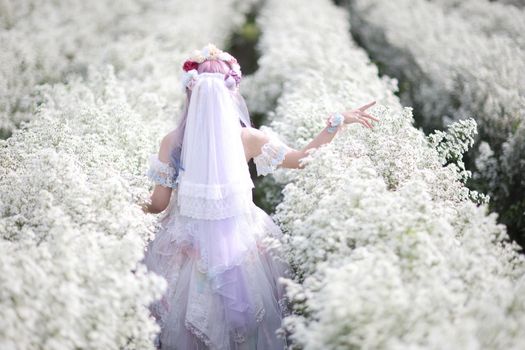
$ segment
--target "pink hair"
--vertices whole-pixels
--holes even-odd
[[[228,74],[231,68],[228,63],[225,62],[221,60],[207,60],[201,63],[200,63],[197,69],[197,70],[199,74],[204,72],[215,73],[219,73]]]
[[[181,166],[181,153],[184,134],[186,121],[191,94],[191,90],[186,89],[186,101],[177,127],[175,131],[175,135],[170,154],[170,163],[175,167],[176,171],[174,177],[174,181],[179,173],[179,169]],[[206,72],[211,73],[220,73],[227,74],[230,72],[231,68],[229,64],[221,60],[207,60],[199,64],[197,70],[199,74]],[[251,120],[248,126],[251,127]]]

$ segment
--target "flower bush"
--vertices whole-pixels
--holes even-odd
[[[268,0],[257,20],[261,29],[259,70],[253,77],[247,78],[249,105],[258,110],[275,107],[268,115],[272,128],[293,146],[302,147],[323,128],[326,116],[332,111],[355,107],[375,99],[379,103],[369,110],[381,120],[372,130],[356,125],[347,126],[332,142],[311,152],[302,170],[279,170],[274,177],[284,185],[282,202],[277,206],[275,217],[285,232],[289,259],[296,273],[294,280],[283,280],[294,307],[294,314],[286,318],[282,332],[287,332],[295,349],[337,349],[370,348],[380,349],[519,348],[525,346],[525,336],[520,330],[525,324],[524,282],[525,261],[516,244],[509,242],[505,227],[496,222],[496,214],[488,212],[483,196],[466,188],[464,182],[470,174],[463,169],[460,156],[474,141],[476,124],[472,119],[451,125],[446,133],[438,132],[428,136],[414,127],[411,108],[403,108],[394,94],[396,83],[387,77],[379,78],[377,69],[350,38],[347,12],[326,0],[310,1],[307,8],[298,0]]]
[[[522,34],[525,30],[525,23],[524,19],[525,13],[524,9],[509,5],[502,2],[493,2],[485,0],[480,1],[476,0],[468,0],[464,1],[454,0],[429,0],[440,5],[446,14],[458,15],[473,28],[487,36],[495,36],[493,35],[508,37],[515,45],[519,46],[522,50],[525,49],[525,39]]]
[[[484,157],[472,163],[476,187],[491,195],[493,209],[501,213],[502,222],[508,225],[514,239],[525,244],[525,203],[524,199],[525,183],[523,176],[525,160],[523,150],[525,127],[525,87],[521,77],[525,76],[525,45],[523,34],[525,13],[523,9],[510,5],[485,1],[458,1],[450,0],[389,2],[377,0],[370,1],[350,0],[353,31],[371,54],[384,68],[385,73],[400,78],[403,88],[400,94],[403,102],[414,106],[422,124],[426,129],[441,128],[453,121],[462,119],[466,116],[474,117],[479,125],[479,136],[469,158],[476,159],[481,156],[480,141],[492,149],[491,160]],[[488,160],[491,165],[483,165],[481,160]]]
[[[268,189],[284,186],[282,193],[266,192],[268,202],[280,200],[275,217],[285,232],[286,251],[297,276],[284,282],[296,312],[285,319],[283,330],[289,333],[294,348],[315,349],[367,348],[522,348],[525,344],[525,262],[494,213],[489,213],[482,194],[469,190],[464,184],[471,175],[462,163],[462,154],[473,144],[477,125],[472,119],[451,124],[447,129],[427,136],[413,126],[412,109],[403,107],[395,95],[397,80],[383,76],[349,37],[348,13],[327,1],[267,0],[257,21],[262,29],[260,70],[242,83],[252,111],[267,113],[272,128],[294,147],[302,147],[324,127],[328,113],[358,106],[375,98],[379,103],[370,111],[382,121],[371,130],[350,124],[330,143],[310,153],[302,170],[278,170],[274,180],[265,181]],[[13,47],[3,56],[0,83],[7,93],[1,95],[2,122],[13,135],[0,143],[0,306],[4,312],[0,322],[0,349],[151,349],[158,328],[145,307],[165,289],[165,282],[139,265],[146,242],[152,237],[154,218],[144,215],[135,203],[148,195],[149,185],[145,176],[148,154],[158,151],[158,139],[174,123],[173,115],[180,107],[179,72],[188,51],[211,41],[224,42],[252,2],[206,0],[198,3],[133,1],[48,4],[28,0],[0,3],[0,41]],[[512,169],[525,135],[521,126],[503,145],[504,167]],[[482,143],[478,165],[498,183],[500,165],[488,143]],[[18,119],[30,121],[17,129]]]
[[[193,45],[201,46],[213,39],[215,35],[201,36],[204,31],[215,30],[221,34],[230,27],[231,23],[239,23],[243,19],[242,15],[254,1],[232,0],[210,4],[206,1],[196,4],[179,4],[175,1],[161,2],[137,0],[97,1],[86,2],[79,0],[44,2],[32,0],[3,1],[0,5],[0,43],[3,53],[0,57],[0,137],[6,137],[23,122],[31,119],[38,104],[33,95],[35,85],[64,82],[70,74],[85,75],[89,65],[112,64],[118,76],[127,76],[131,83],[139,80],[141,85],[147,82],[162,96],[166,93],[171,100],[177,97],[171,85],[179,81],[178,75],[158,79],[164,72],[177,70],[184,56],[196,46],[189,47],[186,52],[173,52],[172,44],[182,32]],[[201,11],[207,15],[211,10],[205,7],[210,5],[219,17],[229,19],[222,21],[200,21],[199,30],[195,30],[194,18],[180,15],[188,11]],[[157,58],[151,57],[154,52]]]
[[[91,62],[105,56],[104,52],[112,43],[118,32],[107,29],[122,26],[123,19],[136,17],[141,15],[140,1],[88,2],[75,1],[59,2],[41,2],[30,0],[2,2],[0,21],[0,44],[4,50],[0,58],[0,127],[4,133],[8,134],[23,121],[29,120],[33,114],[31,99],[34,86],[38,84],[62,82],[69,72],[82,73]]]
[[[2,20],[6,30],[1,33],[14,42],[19,28],[46,27],[46,18],[40,16],[50,10],[49,26],[53,26],[86,6],[86,15],[104,34],[84,33],[93,46],[75,46],[73,50],[80,57],[92,57],[83,69],[70,71],[57,80],[37,78],[48,71],[39,64],[27,68],[28,78],[12,76],[20,88],[12,90],[6,99],[18,99],[30,93],[33,106],[28,115],[29,122],[14,130],[12,136],[0,142],[0,305],[3,311],[0,323],[0,349],[153,349],[153,339],[159,329],[146,306],[160,296],[166,285],[162,278],[146,271],[140,262],[147,242],[152,236],[155,218],[143,214],[137,202],[146,198],[151,188],[146,176],[148,155],[157,152],[160,137],[175,125],[174,115],[181,105],[183,95],[178,88],[180,64],[189,50],[210,40],[224,43],[232,31],[243,19],[247,3],[204,1],[199,4],[172,2],[165,3],[137,2],[133,15],[124,15],[131,8],[112,9],[109,4],[71,2],[70,6],[23,1],[12,6]],[[78,39],[77,34],[58,26],[55,34],[41,34],[59,46]],[[120,19],[113,27],[103,21],[114,15]],[[191,24],[204,18],[203,23],[196,32]],[[52,64],[67,70],[61,58]],[[17,112],[9,108],[8,117],[12,119]],[[31,42],[26,42],[18,47],[31,47]],[[97,20],[99,11],[106,15]]]

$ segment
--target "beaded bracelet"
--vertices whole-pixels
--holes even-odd
[[[337,129],[343,122],[344,120],[344,116],[340,113],[334,113],[328,120],[328,126],[327,131],[330,133],[334,133]]]

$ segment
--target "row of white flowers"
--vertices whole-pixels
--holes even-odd
[[[287,281],[288,294],[293,301],[295,314],[284,320],[296,349],[349,349],[353,348],[398,349],[519,348],[525,346],[525,335],[521,330],[525,325],[525,262],[516,245],[506,243],[505,227],[496,223],[496,215],[488,213],[486,204],[477,205],[468,198],[473,196],[461,181],[465,178],[458,155],[472,145],[475,123],[471,120],[455,123],[448,133],[437,133],[427,137],[414,127],[410,108],[403,109],[393,94],[396,85],[386,78],[380,79],[376,68],[350,38],[347,13],[327,0],[311,0],[306,7],[301,0],[267,0],[258,20],[261,30],[259,70],[249,83],[249,104],[255,110],[267,108],[276,101],[276,108],[269,116],[272,128],[294,147],[302,147],[324,127],[326,118],[331,111],[355,107],[371,100],[379,101],[370,111],[381,120],[372,131],[354,123],[338,134],[332,143],[321,147],[310,154],[305,168],[300,170],[279,170],[275,177],[284,183],[284,200],[278,205],[275,217],[285,231],[290,260],[297,274],[295,281]],[[443,167],[447,159],[457,161]]]
[[[86,75],[88,65],[109,64],[113,65],[117,74],[126,71],[130,78],[143,79],[150,79],[153,84],[161,85],[152,79],[167,66],[173,66],[173,58],[170,51],[174,34],[171,29],[174,24],[164,27],[158,24],[169,23],[176,17],[181,26],[188,26],[185,33],[187,42],[202,40],[202,33],[210,24],[203,24],[196,27],[195,22],[188,18],[179,18],[179,13],[175,1],[161,2],[139,0],[93,1],[72,0],[66,1],[52,1],[18,0],[0,2],[0,46],[2,50],[0,57],[0,136],[7,135],[23,121],[30,120],[34,114],[34,86],[38,84],[64,82],[69,74],[74,73]],[[225,12],[230,12],[228,3],[203,1],[194,3],[194,11],[210,12],[210,7],[219,15]],[[231,23],[238,22],[240,13],[254,2],[252,1],[237,2],[236,7],[240,10],[230,14],[232,17],[214,24],[219,33]],[[153,62],[150,56],[158,45],[165,45],[165,54],[163,58]],[[161,82],[166,86],[157,86],[172,92],[173,79]],[[144,41],[154,32],[156,33],[157,43]]]
[[[476,117],[482,131],[492,140],[501,142],[507,139],[507,133],[514,131],[514,127],[523,117],[525,94],[525,87],[521,82],[520,77],[525,75],[524,51],[513,40],[523,40],[510,35],[497,35],[492,27],[490,35],[479,28],[483,25],[476,14],[471,17],[460,10],[454,11],[437,3],[422,0],[414,1],[404,0],[394,3],[377,0],[369,1],[351,0],[352,16],[356,21],[352,27],[369,50],[386,65],[386,70],[411,82],[411,99],[421,105],[422,117],[427,119],[427,125],[439,125],[442,114],[459,120],[467,114]],[[478,6],[485,2],[478,0]],[[514,6],[506,6],[511,10]]]
[[[525,85],[522,78],[525,74],[525,48],[523,36],[525,13],[523,8],[484,1],[470,1],[438,0],[433,2],[404,0],[393,2],[377,0],[350,0],[353,30],[372,55],[383,64],[386,73],[403,79],[405,88],[401,93],[403,101],[416,107],[420,114],[423,125],[429,128],[441,127],[452,119],[460,119],[466,116],[474,117],[478,121],[481,142],[473,156],[477,158],[477,170],[494,202],[507,217],[506,222],[519,226],[523,221],[524,201],[518,196],[513,198],[513,193],[521,193],[525,190],[523,176],[525,156]]]
[[[472,27],[487,36],[492,36],[496,35],[510,38],[514,44],[518,45],[523,51],[525,48],[525,38],[523,34],[525,31],[525,10],[521,8],[503,3],[486,0],[427,0],[438,4],[442,7],[446,14],[454,14],[458,15]]]
[[[106,53],[110,51],[113,44],[119,42],[122,36],[131,34],[126,27],[136,22],[142,14],[141,1],[84,2],[75,0],[64,2],[45,2],[30,0],[2,1],[0,5],[0,43],[3,53],[0,58],[0,128],[4,133],[8,134],[23,121],[29,120],[33,114],[31,99],[34,86],[38,84],[60,82],[65,80],[68,73],[75,72],[82,73],[90,63],[106,59]],[[151,16],[151,10],[145,9],[146,17]]]
[[[523,0],[498,0],[497,2],[502,4],[513,5],[519,8],[521,8],[525,7],[525,1]]]
[[[187,54],[211,41],[225,43],[232,30],[242,22],[246,8],[233,0],[216,1],[207,0],[197,3],[140,1],[144,14],[127,17],[117,24],[118,35],[85,36],[93,40],[93,46],[107,47],[107,56],[86,66],[86,74],[68,74],[63,83],[33,86],[33,101],[39,105],[30,122],[0,144],[0,306],[2,313],[0,324],[0,349],[153,349],[153,339],[158,328],[145,307],[165,289],[164,280],[146,271],[140,262],[147,241],[153,232],[154,217],[143,214],[136,202],[146,198],[151,187],[145,175],[148,155],[158,151],[160,136],[176,123],[174,118],[182,100],[179,79],[182,63]],[[71,10],[65,5],[56,8],[53,18],[67,22]],[[54,38],[66,42],[76,35],[65,30]],[[107,10],[106,2],[96,1],[85,6]],[[27,14],[21,10],[12,12],[18,23],[26,18]],[[45,26],[46,17],[41,17],[33,26]],[[38,2],[34,11],[50,9]],[[29,91],[28,87],[19,91],[20,96]],[[85,53],[74,51],[81,58]]]

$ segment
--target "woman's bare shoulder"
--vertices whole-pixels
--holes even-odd
[[[242,138],[244,146],[251,158],[257,155],[261,152],[261,148],[269,139],[267,135],[262,131],[256,128],[250,127],[242,128]]]
[[[160,161],[167,162],[169,161],[169,154],[170,150],[175,138],[176,132],[175,134],[175,129],[165,135],[162,139],[160,143],[159,152],[158,156]]]
[[[165,143],[169,144],[173,142],[176,134],[176,129],[173,129],[164,136],[160,144]]]
[[[256,128],[250,127],[244,127],[246,128],[242,128],[242,133],[243,139],[246,139],[252,142],[265,142],[268,140],[268,136],[262,131]]]

